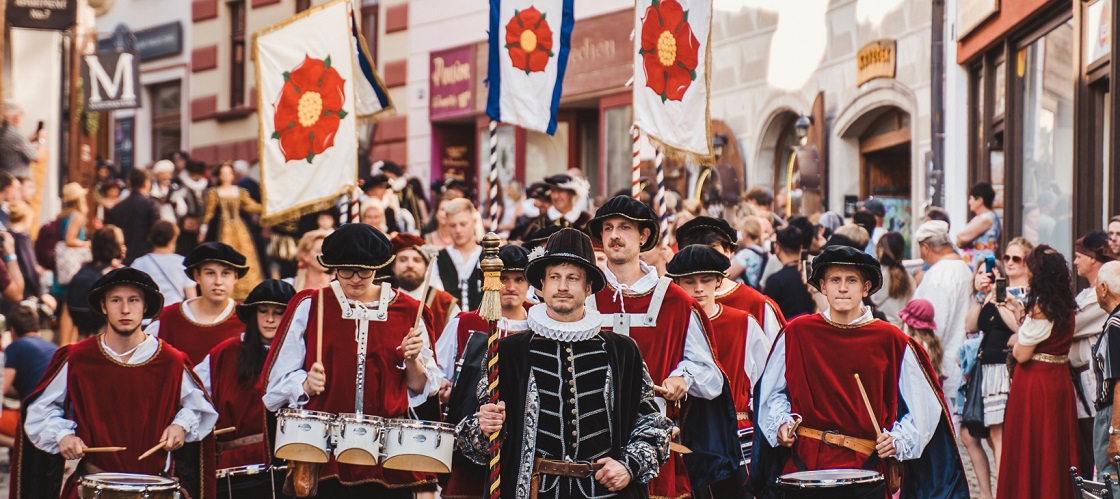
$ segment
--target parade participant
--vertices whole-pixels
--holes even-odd
[[[541,290],[545,301],[528,311],[529,332],[506,337],[498,342],[498,370],[509,383],[501,386],[499,403],[482,405],[479,412],[464,419],[459,426],[458,447],[478,465],[489,462],[489,434],[503,431],[501,496],[517,499],[603,497],[614,495],[631,498],[647,497],[646,486],[667,459],[671,422],[661,415],[654,399],[654,387],[633,339],[600,329],[601,315],[585,306],[585,299],[605,286],[604,274],[595,266],[590,238],[575,229],[564,229],[550,238],[543,255],[528,262],[525,274],[530,284]],[[478,394],[486,397],[486,379],[479,380]]]
[[[128,267],[111,271],[96,282],[88,297],[91,308],[104,316],[108,324],[106,332],[58,350],[35,392],[24,401],[23,433],[16,449],[12,497],[29,498],[58,497],[64,460],[82,459],[76,471],[66,483],[62,498],[77,498],[77,479],[88,473],[117,472],[157,475],[165,468],[169,452],[173,452],[174,476],[178,477],[190,497],[213,497],[213,457],[195,444],[184,449],[184,443],[198,443],[211,433],[218,416],[193,372],[186,355],[167,343],[140,330],[141,319],[153,317],[161,310],[162,298],[154,281],[145,273]],[[88,447],[124,446],[118,452],[84,453]],[[143,460],[137,459],[155,443],[164,443],[161,451]]]
[[[680,422],[682,439],[693,439],[688,446],[699,453],[697,445],[714,445],[713,458],[698,469],[690,468],[680,454],[674,453],[650,485],[650,495],[677,499],[690,496],[693,484],[707,484],[713,479],[727,478],[739,465],[741,450],[737,447],[732,401],[725,396],[726,380],[715,360],[711,343],[711,326],[699,305],[683,290],[667,278],[660,278],[650,266],[639,260],[639,253],[657,248],[659,239],[657,218],[648,206],[628,196],[616,196],[605,203],[587,225],[592,237],[602,241],[607,257],[605,273],[607,285],[595,294],[595,306],[613,332],[629,336],[637,342],[653,380],[664,389],[663,398],[670,404],[666,414],[676,420],[683,412],[677,408],[687,394],[693,407],[692,416]],[[715,402],[709,410],[700,407]]]
[[[519,233],[528,235],[550,225],[556,225],[585,230],[592,216],[579,208],[586,197],[590,186],[586,180],[565,174],[559,174],[545,178],[544,181],[549,187],[550,206],[539,215],[531,220]]]
[[[902,464],[902,498],[968,498],[968,488],[952,430],[952,422],[928,357],[915,341],[890,323],[874,319],[861,301],[882,286],[881,268],[877,260],[858,249],[845,246],[827,247],[815,260],[810,281],[828,300],[829,310],[791,320],[775,342],[756,391],[754,453],[750,472],[753,493],[759,495],[776,493],[771,488],[780,474],[798,471],[842,468],[879,470],[893,489],[898,466],[887,460],[892,457]],[[860,382],[866,389],[866,403],[861,396]],[[888,497],[886,489],[880,497]]]
[[[246,327],[241,336],[228,339],[218,344],[194,370],[210,395],[219,415],[216,427],[220,429],[235,427],[234,432],[217,437],[217,469],[225,469],[260,464],[268,461],[269,449],[263,437],[265,420],[262,399],[264,388],[258,381],[269,349],[279,328],[282,316],[288,302],[295,294],[294,288],[283,281],[268,279],[256,286],[242,304],[237,305],[236,312],[239,319]],[[265,474],[264,479],[237,489],[238,497],[263,497],[273,489]],[[229,494],[228,483],[218,483],[219,498]]]
[[[389,185],[399,200],[400,208],[409,212],[415,221],[428,220],[428,206],[424,200],[423,193],[417,194],[401,166],[391,161],[379,161],[373,165],[373,170],[379,170],[381,174],[385,175]]]
[[[482,275],[479,265],[482,248],[476,240],[477,213],[470,201],[464,198],[458,198],[445,202],[442,209],[445,215],[447,228],[451,236],[452,244],[438,252],[435,263],[436,267],[433,273],[432,285],[450,293],[459,300],[460,308],[464,310],[472,310],[479,305],[481,298]]]
[[[452,384],[447,397],[448,410],[446,420],[455,423],[478,412],[476,389],[479,380],[484,377],[485,372],[482,367],[485,356],[490,325],[475,311],[461,313],[451,320],[436,344],[436,356],[439,361],[445,377]],[[501,316],[495,326],[501,337],[528,331],[527,310],[533,304],[524,299],[530,287],[523,273],[528,262],[529,251],[517,245],[506,245],[500,249],[498,255],[503,265],[501,273]],[[460,453],[455,453],[451,475],[440,496],[449,499],[467,499],[485,497],[486,469],[472,462]]]
[[[214,346],[243,332],[245,327],[234,312],[236,301],[231,297],[237,280],[247,272],[246,258],[228,245],[218,242],[207,242],[196,247],[183,261],[185,272],[201,288],[201,296],[165,307],[145,332],[150,335],[157,336],[186,353],[193,363],[201,362]]]
[[[1120,428],[1120,411],[1114,407],[1117,399],[1117,381],[1120,377],[1120,262],[1113,261],[1102,265],[1097,276],[1097,284],[1094,288],[1101,308],[1108,311],[1109,315],[1103,327],[1103,332],[1094,346],[1092,366],[1096,380],[1097,391],[1093,395],[1097,412],[1094,420],[1093,451],[1098,476],[1103,480],[1106,475],[1116,475],[1118,464],[1112,461],[1112,457],[1120,454],[1120,433],[1113,428]]]
[[[718,304],[748,312],[759,320],[769,341],[773,340],[785,323],[785,319],[772,299],[746,285],[724,277],[720,282],[714,298]],[[725,255],[730,260],[735,254],[737,247],[736,232],[726,220],[707,216],[699,216],[683,224],[677,229],[676,236],[680,248],[695,244],[709,246]]]
[[[694,244],[685,247],[674,256],[667,266],[667,276],[698,302],[711,322],[717,359],[727,375],[730,384],[739,429],[744,438],[753,427],[750,416],[752,381],[758,379],[769,352],[770,342],[759,323],[750,313],[721,304],[716,297],[721,281],[726,280],[726,270],[730,263],[726,255],[709,246]],[[747,497],[745,486],[747,475],[745,467],[740,466],[737,473],[730,479],[712,484],[710,490],[713,497]],[[744,463],[750,456],[744,455]]]
[[[448,322],[459,314],[460,310],[457,298],[445,291],[429,286],[423,288],[424,279],[427,275],[427,269],[430,264],[431,255],[423,248],[426,244],[422,237],[407,233],[400,233],[391,238],[392,251],[395,256],[391,269],[399,290],[425,304],[432,311],[434,332],[437,341]],[[420,297],[422,291],[426,296]]]
[[[264,405],[270,413],[289,406],[333,413],[354,413],[358,387],[362,386],[363,414],[392,418],[403,416],[410,406],[420,405],[439,390],[442,377],[433,355],[424,323],[413,325],[421,304],[406,294],[374,284],[375,272],[391,264],[393,257],[389,240],[372,226],[351,222],[342,226],[324,240],[320,265],[334,270],[338,279],[327,288],[301,291],[291,300],[281,323],[280,334],[269,354],[262,377],[265,386]],[[357,497],[412,498],[412,487],[436,482],[434,477],[373,466],[358,466],[338,463],[333,460],[318,467],[318,493],[320,497],[341,498]],[[368,342],[364,379],[358,379],[356,338]],[[324,355],[320,360],[316,346],[320,340]],[[318,320],[325,334],[319,336]],[[382,322],[376,319],[382,313],[386,317]]]

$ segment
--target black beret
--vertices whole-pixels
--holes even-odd
[[[571,176],[566,174],[557,174],[548,177],[544,179],[544,182],[554,187],[571,182],[573,180]]]
[[[343,225],[324,239],[322,247],[323,254],[317,257],[321,266],[329,268],[347,267],[376,270],[386,266],[395,258],[390,242],[384,234],[370,225],[361,223],[348,223]]]
[[[588,222],[587,228],[592,238],[601,240],[602,223],[607,219],[613,217],[622,217],[639,223],[640,228],[647,228],[651,230],[651,234],[645,244],[641,246],[641,251],[649,251],[656,247],[660,238],[660,225],[657,217],[649,206],[629,196],[621,195],[607,200],[596,212],[595,217]]]
[[[524,271],[527,265],[528,261],[529,250],[521,246],[507,244],[500,249],[498,255],[503,264],[503,271]]]
[[[367,177],[363,182],[362,189],[367,190],[376,187],[381,187],[389,185],[389,181],[387,176],[383,174],[377,174]]]
[[[882,267],[877,259],[861,250],[848,246],[838,245],[825,248],[812,262],[812,273],[808,283],[820,290],[820,283],[828,267],[841,265],[857,268],[872,284],[869,294],[873,294],[881,288],[883,279],[882,274]]]
[[[386,173],[390,173],[395,175],[399,177],[404,175],[404,171],[399,165],[394,162],[390,161],[381,161],[380,171]]]
[[[158,317],[163,307],[163,297],[158,286],[146,272],[129,267],[123,267],[108,272],[94,282],[91,289],[87,295],[87,302],[94,313],[99,316],[104,317],[101,304],[105,294],[114,287],[125,285],[135,286],[143,291],[145,305],[143,317],[147,319]]]
[[[243,277],[247,272],[249,268],[246,262],[246,257],[227,244],[219,242],[207,242],[197,246],[184,258],[183,263],[186,274],[193,279],[192,270],[205,263],[218,263],[232,268],[237,272],[238,278]]]
[[[559,225],[547,225],[526,235],[522,243],[523,246],[529,250],[535,249],[537,247],[544,246],[549,238],[565,226]]]
[[[249,294],[243,303],[237,305],[236,310],[237,315],[241,322],[248,324],[250,319],[255,319],[256,305],[268,304],[286,307],[288,302],[295,296],[295,288],[286,282],[274,279],[267,279],[258,284]]]
[[[673,278],[678,278],[692,275],[707,274],[717,274],[726,278],[726,271],[730,266],[730,260],[721,252],[709,246],[700,244],[692,244],[679,251],[666,266],[666,276]]]
[[[719,235],[724,241],[726,245],[733,246],[737,243],[737,233],[726,220],[708,216],[699,216],[679,226],[676,231],[676,239],[679,246],[686,246],[694,244],[703,244],[698,240],[706,233],[713,232]]]
[[[549,196],[551,188],[549,184],[542,182],[536,182],[527,186],[525,193],[527,198],[546,201],[550,200]]]
[[[583,267],[586,271],[594,293],[604,288],[606,284],[605,276],[602,271],[595,263],[595,256],[591,241],[587,234],[572,228],[564,228],[549,238],[544,249],[544,254],[529,261],[525,269],[525,275],[528,282],[538,290],[542,289],[543,274],[548,266],[563,263],[570,263]]]

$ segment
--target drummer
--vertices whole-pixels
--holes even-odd
[[[828,469],[873,469],[885,475],[888,485],[897,474],[888,470],[902,468],[902,497],[945,498],[967,498],[969,492],[944,399],[928,357],[920,346],[892,324],[874,319],[862,300],[879,289],[883,279],[879,261],[863,252],[845,246],[828,247],[814,262],[809,284],[817,288],[829,302],[829,310],[791,320],[776,339],[759,383],[755,408],[754,458],[751,463],[751,487],[755,495],[762,496],[781,474]],[[777,452],[779,446],[790,448],[793,452]],[[860,391],[860,382],[866,391],[866,401]]]
[[[281,319],[288,302],[295,294],[294,288],[286,282],[270,279],[261,282],[250,292],[245,301],[237,306],[236,313],[240,321],[246,325],[245,330],[240,336],[226,340],[216,346],[194,370],[208,392],[219,414],[217,429],[235,428],[234,432],[217,437],[217,469],[224,470],[267,463],[269,452],[264,437],[263,386],[258,382],[271,344],[279,328]],[[266,474],[244,478],[255,483],[246,483],[237,488],[237,496],[246,498],[271,497],[272,488]],[[218,481],[219,497],[228,497],[230,484],[224,481]]]
[[[343,225],[324,240],[320,264],[335,271],[336,281],[326,288],[300,291],[291,301],[282,321],[276,347],[271,349],[262,375],[266,388],[263,399],[266,410],[274,412],[286,407],[333,413],[355,413],[356,382],[364,384],[362,414],[396,419],[437,392],[443,377],[434,359],[427,331],[422,321],[417,328],[413,326],[420,303],[408,295],[374,285],[375,275],[393,261],[390,242],[381,232],[369,225],[354,223]],[[411,487],[435,482],[434,477],[373,466],[360,466],[337,463],[334,459],[318,468],[318,496],[335,498],[364,497],[412,499]],[[369,330],[365,379],[357,380],[355,335],[363,329]],[[318,356],[317,312],[322,297],[322,360]],[[383,321],[375,320],[378,310],[386,310],[387,318]],[[360,319],[343,319],[344,309]]]
[[[200,465],[198,444],[213,431],[218,416],[183,352],[140,330],[141,320],[157,315],[163,300],[158,287],[145,272],[126,267],[111,271],[96,281],[87,297],[91,310],[107,319],[106,331],[75,344],[58,349],[36,391],[24,400],[23,431],[13,461],[13,498],[58,497],[64,460],[83,459],[64,486],[62,498],[77,498],[76,480],[86,474],[109,472],[158,475],[173,461],[172,475],[180,478],[189,497],[213,497],[212,481],[208,488],[200,477],[214,477],[213,460],[204,456]],[[150,457],[138,459],[148,449],[162,442],[162,447]],[[116,452],[93,452],[92,447],[124,447]]]

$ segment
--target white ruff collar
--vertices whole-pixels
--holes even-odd
[[[529,309],[527,321],[530,329],[535,333],[546,338],[556,341],[567,342],[582,341],[592,338],[600,332],[601,319],[600,314],[594,310],[585,308],[583,318],[574,322],[560,322],[548,316],[546,304],[538,304]]]

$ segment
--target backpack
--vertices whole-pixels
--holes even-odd
[[[56,245],[61,239],[60,229],[61,223],[56,219],[48,222],[42,225],[39,230],[38,235],[34,243],[34,251],[39,264],[45,268],[53,270],[55,267],[55,249]]]

